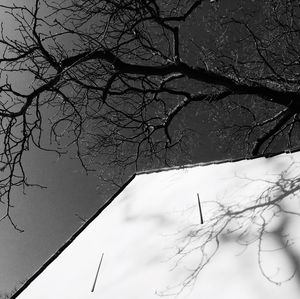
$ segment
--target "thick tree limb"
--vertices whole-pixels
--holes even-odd
[[[279,90],[262,85],[259,83],[240,83],[233,79],[218,73],[198,67],[193,67],[182,62],[172,63],[160,66],[151,66],[132,64],[124,62],[111,52],[106,50],[98,50],[100,51],[86,52],[70,57],[62,61],[61,64],[63,69],[79,63],[95,59],[103,60],[111,64],[120,72],[129,74],[151,76],[167,76],[176,73],[180,73],[191,79],[206,83],[225,87],[231,91],[232,93],[241,95],[246,94],[256,95],[261,97],[268,101],[288,107],[293,102],[299,98],[299,93],[291,91]],[[300,112],[300,102],[298,103],[294,103],[294,109]]]

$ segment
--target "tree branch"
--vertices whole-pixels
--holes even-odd
[[[289,108],[291,109],[286,110],[281,119],[276,123],[274,127],[273,127],[268,131],[257,139],[252,150],[252,154],[253,156],[257,155],[261,147],[264,143],[267,140],[274,134],[293,117],[296,113],[294,109],[293,108]]]

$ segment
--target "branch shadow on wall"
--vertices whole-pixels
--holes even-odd
[[[176,233],[177,251],[171,259],[175,268],[184,266],[188,270],[186,277],[178,285],[170,286],[158,294],[162,296],[177,295],[196,284],[201,271],[212,263],[215,256],[222,253],[221,249],[230,243],[242,246],[241,257],[247,248],[255,246],[256,250],[256,263],[263,278],[273,284],[279,286],[294,279],[297,283],[299,293],[300,287],[300,255],[298,254],[300,246],[300,233],[298,229],[300,225],[300,186],[299,165],[294,163],[278,174],[274,174],[271,179],[255,179],[240,177],[235,178],[248,181],[245,190],[240,190],[240,193],[252,191],[259,185],[264,187],[256,191],[256,195],[245,200],[238,197],[232,201],[220,200],[203,202],[203,211],[209,210],[211,214],[207,215],[204,225],[197,224],[186,227]],[[279,256],[284,258],[281,264]],[[192,266],[188,260],[195,262]]]

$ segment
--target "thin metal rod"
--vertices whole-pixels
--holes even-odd
[[[201,206],[199,194],[197,192],[198,201],[198,205],[200,217],[200,223],[203,224],[204,223],[203,218]]]
[[[102,253],[100,261],[98,267],[95,279],[93,285],[91,292],[94,292],[98,276],[99,272],[102,262],[104,254],[105,253]]]

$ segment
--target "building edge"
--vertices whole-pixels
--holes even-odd
[[[132,182],[136,175],[137,174],[133,174],[120,188],[115,194],[111,197],[98,209],[96,213],[91,216],[69,239],[43,264],[21,287],[12,295],[11,299],[15,299],[45,270],[63,251],[84,231],[88,226],[91,223],[105,210],[122,191]]]

